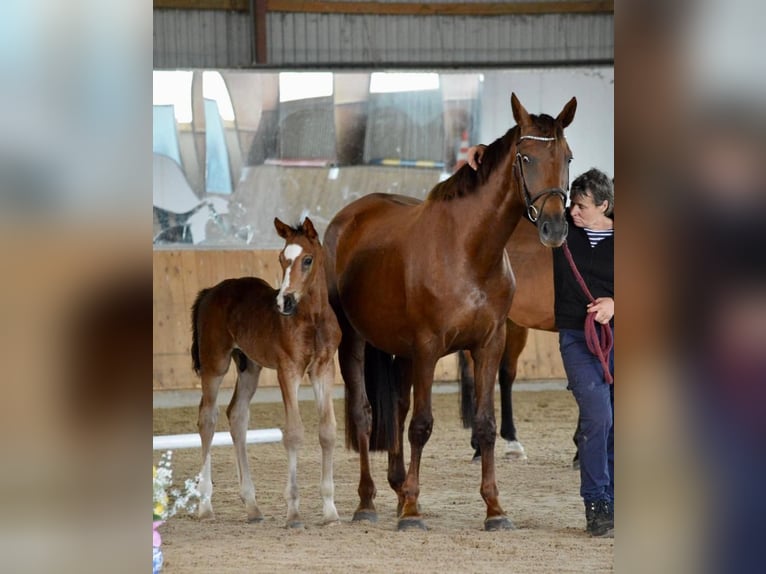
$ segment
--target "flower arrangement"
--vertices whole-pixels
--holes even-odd
[[[157,529],[168,519],[183,509],[190,513],[195,512],[200,496],[197,486],[199,479],[199,475],[193,479],[186,479],[183,490],[172,486],[172,451],[169,450],[162,454],[157,466],[153,466],[153,572],[156,574],[161,571],[163,560],[161,549],[161,537]]]

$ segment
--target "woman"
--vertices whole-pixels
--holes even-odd
[[[569,225],[567,244],[575,264],[594,300],[592,304],[579,284],[562,248],[553,249],[555,305],[555,320],[559,335],[559,346],[569,385],[579,408],[579,426],[577,436],[581,481],[580,492],[585,505],[587,532],[593,536],[613,536],[614,518],[614,393],[600,360],[590,351],[586,342],[585,327],[587,315],[592,314],[602,330],[613,328],[614,306],[614,224],[613,219],[614,195],[612,182],[602,171],[591,169],[578,177],[572,182],[567,218]],[[482,145],[468,149],[468,163],[476,170],[484,150]],[[614,378],[613,348],[608,357],[609,379]]]

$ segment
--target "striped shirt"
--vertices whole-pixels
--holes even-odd
[[[614,229],[597,230],[593,230],[586,227],[584,229],[589,239],[590,244],[591,248],[596,246],[602,239],[613,236],[614,232]]]

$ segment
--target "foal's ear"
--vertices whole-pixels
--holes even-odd
[[[528,125],[530,121],[529,114],[522,104],[520,102],[515,93],[511,93],[511,104],[512,108],[513,116],[518,126],[524,125]]]
[[[305,217],[302,226],[304,234],[307,238],[311,240],[315,240],[318,236],[318,235],[312,222],[308,217]]]
[[[556,119],[556,122],[561,124],[562,128],[566,128],[573,121],[577,105],[577,101],[575,97],[572,97],[570,101],[564,107]]]
[[[287,239],[293,232],[292,228],[288,225],[284,223],[278,218],[275,217],[274,221],[274,225],[279,236],[283,238],[283,239]]]

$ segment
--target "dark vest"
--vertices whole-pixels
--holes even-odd
[[[584,229],[575,226],[571,218],[567,212],[569,227],[567,242],[575,263],[587,286],[594,298],[605,297],[614,297],[614,236],[602,239],[595,247],[591,248],[587,234]],[[590,302],[583,292],[570,267],[562,248],[554,248],[553,253],[555,297],[555,321],[557,329],[576,329],[583,330],[586,316],[586,306]],[[610,322],[613,326],[614,319]]]

